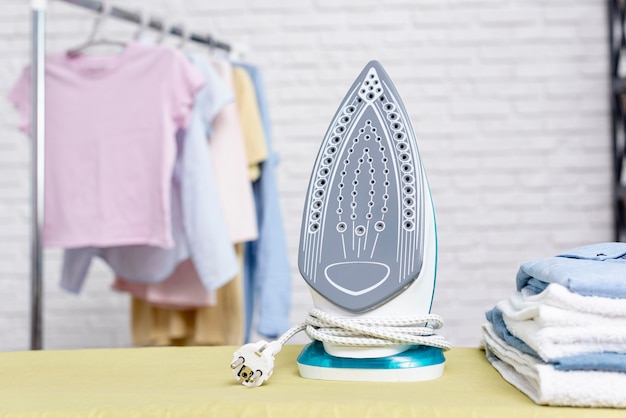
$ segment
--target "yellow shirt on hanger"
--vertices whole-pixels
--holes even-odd
[[[257,180],[260,175],[260,169],[259,164],[268,158],[268,153],[266,143],[266,139],[263,132],[263,127],[253,83],[245,69],[234,66],[233,71],[234,87],[237,106],[239,111],[249,169],[249,173],[251,181]]]

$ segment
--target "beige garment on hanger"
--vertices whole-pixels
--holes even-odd
[[[247,71],[240,67],[233,67],[233,68],[233,78],[236,101],[241,120],[242,130],[248,163],[250,180],[254,181],[258,179],[261,173],[259,164],[268,158],[268,152],[261,118],[256,95],[253,83]]]

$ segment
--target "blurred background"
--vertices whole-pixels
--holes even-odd
[[[433,312],[441,315],[446,323],[441,333],[457,346],[478,346],[485,311],[514,290],[515,275],[521,262],[558,253],[579,245],[613,240],[612,188],[607,11],[605,1],[521,0],[231,0],[223,2],[195,0],[126,0],[111,4],[185,24],[188,29],[212,35],[233,45],[261,70],[265,82],[275,151],[281,156],[277,175],[292,274],[290,323],[300,323],[313,303],[297,268],[297,250],[305,193],[318,148],[336,109],[351,83],[369,60],[379,59],[397,86],[413,122],[431,188],[437,218],[439,260]],[[23,350],[29,348],[30,143],[18,129],[19,117],[8,100],[0,100],[0,351]],[[44,348],[49,349],[131,346],[129,296],[111,290],[112,272],[101,262],[95,262],[83,292],[78,297],[59,289],[61,251],[47,248],[44,259]],[[5,97],[30,59],[30,9],[24,0],[2,0],[0,7],[0,96]],[[46,46],[48,53],[61,52],[87,39],[95,13],[57,1],[48,2]],[[132,38],[137,26],[111,19],[103,29],[119,38]],[[303,333],[291,341],[297,343],[309,341]]]

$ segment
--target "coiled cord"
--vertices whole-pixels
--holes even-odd
[[[380,347],[398,345],[425,345],[447,350],[452,346],[443,337],[436,335],[435,331],[443,326],[443,321],[438,315],[430,314],[412,318],[338,318],[319,309],[315,308],[309,311],[309,315],[305,322],[291,328],[275,341],[270,342],[262,341],[246,344],[238,349],[234,354],[230,367],[236,379],[245,386],[253,387],[262,385],[273,373],[274,363],[274,356],[279,353],[287,341],[299,332],[305,330],[311,339],[344,346],[359,346]]]
[[[277,341],[281,346],[303,329],[311,339],[339,345],[352,346],[368,346],[417,345],[431,346],[447,350],[451,348],[451,344],[446,341],[442,336],[437,335],[435,331],[443,326],[443,321],[439,315],[429,314],[411,318],[339,318],[314,307],[309,311],[309,315],[304,323],[294,326],[283,334]]]

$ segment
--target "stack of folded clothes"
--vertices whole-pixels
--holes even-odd
[[[540,405],[626,407],[626,243],[610,242],[579,247],[557,256],[527,262],[521,265],[516,278],[517,291],[486,313],[488,322],[483,325],[483,340],[488,359],[504,378]]]

